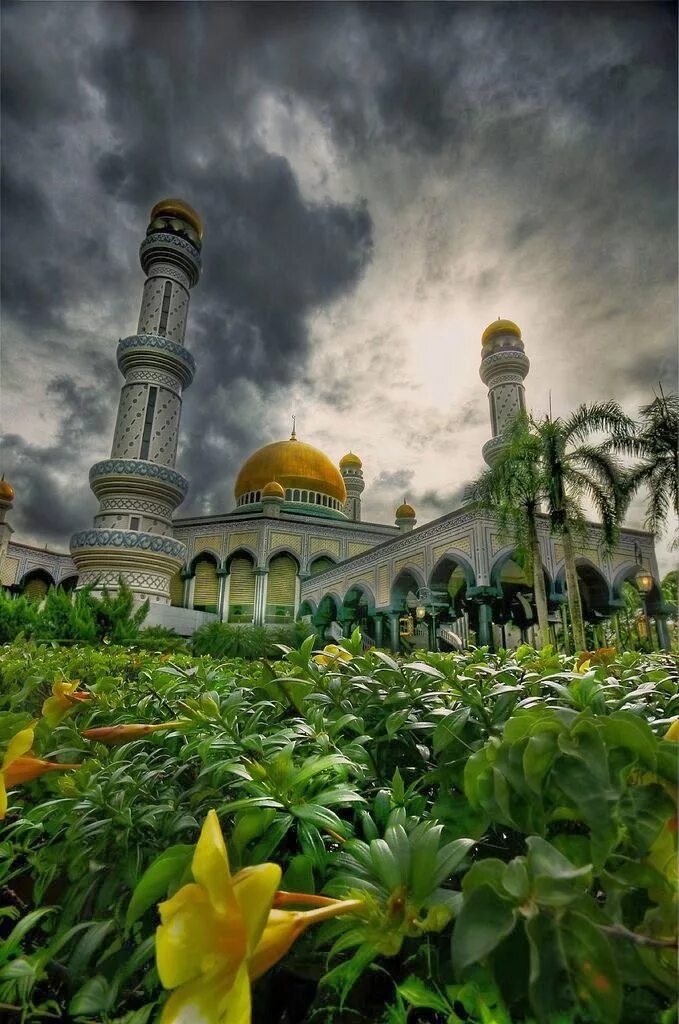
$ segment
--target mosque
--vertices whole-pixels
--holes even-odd
[[[188,518],[176,516],[190,482],[175,469],[183,393],[193,380],[196,362],[185,342],[190,293],[201,275],[202,222],[195,210],[179,199],[157,202],[140,248],[140,263],[145,276],[137,332],[118,342],[117,361],[123,380],[110,457],[93,464],[88,478],[99,505],[93,524],[72,535],[69,553],[42,549],[13,539],[9,518],[15,495],[9,482],[0,481],[0,583],[11,592],[41,598],[49,586],[114,588],[122,577],[140,600],[150,600],[148,624],[163,624],[187,636],[206,621],[270,625],[304,620],[313,624],[321,638],[342,636],[359,624],[366,641],[397,651],[414,647],[448,649],[474,642],[510,646],[533,637],[535,617],[531,588],[515,558],[511,542],[501,535],[491,515],[465,505],[418,527],[415,510],[405,502],[396,509],[393,524],[369,522],[362,517],[363,466],[359,455],[349,451],[337,464],[293,430],[289,438],[272,442],[247,457],[237,476],[232,511]],[[577,563],[585,619],[599,627],[606,618],[623,631],[621,586],[643,566],[657,584],[659,578],[652,534],[625,528],[613,552],[602,554],[600,526],[592,522],[583,541]],[[482,332],[480,376],[488,390],[491,436],[482,449],[489,465],[502,446],[501,432],[525,405],[524,381],[530,368],[519,326],[499,318]],[[551,537],[546,518],[540,523],[540,540],[554,641],[564,634],[566,607],[563,550],[557,539]],[[665,627],[660,604],[655,611],[661,643]]]

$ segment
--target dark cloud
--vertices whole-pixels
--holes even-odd
[[[385,420],[397,434],[405,423],[411,469],[379,472],[370,489],[386,497],[417,480],[417,457],[430,450],[454,451],[478,433],[487,416],[483,390],[443,410],[403,397],[408,381],[403,339],[393,323],[380,335],[361,327],[344,351],[327,341],[322,371],[313,370],[312,317],[355,294],[381,255],[378,225],[396,226],[400,260],[405,264],[421,244],[424,254],[413,273],[413,297],[423,303],[458,292],[493,316],[504,294],[534,296],[543,287],[576,365],[588,367],[594,389],[611,391],[609,366],[627,392],[676,376],[676,361],[665,352],[676,321],[674,309],[657,314],[659,292],[676,282],[676,6],[662,3],[339,4],[54,2],[4,5],[2,41],[2,299],[6,377],[33,387],[32,368],[43,366],[46,410],[23,411],[2,456],[24,493],[13,516],[17,528],[56,540],[89,520],[88,463],[107,454],[120,382],[114,359],[115,339],[134,331],[142,280],[135,256],[150,208],[161,194],[181,194],[205,217],[204,274],[193,296],[187,339],[199,369],[185,400],[178,467],[191,479],[191,493],[182,513],[229,509],[233,476],[248,451],[282,433],[289,413],[280,396],[316,388],[315,402],[348,418],[363,401],[393,406]],[[304,159],[297,164],[267,144],[263,103],[271,101],[294,122]],[[458,486],[418,493],[418,515],[439,514],[462,494]],[[621,325],[655,317],[662,320],[641,339],[634,329],[620,339]],[[333,151],[330,170],[316,154],[311,122]],[[299,175],[318,158],[320,186],[312,196]],[[40,415],[58,424],[50,443],[35,443]]]

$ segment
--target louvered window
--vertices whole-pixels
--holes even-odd
[[[280,555],[271,560],[269,567],[267,590],[266,621],[273,623],[290,621],[294,618],[297,569],[295,561],[289,555]]]
[[[46,595],[48,588],[48,583],[41,577],[34,577],[26,583],[23,592],[25,596],[37,601],[42,600]]]
[[[229,587],[229,613],[228,618],[229,622],[251,623],[254,615],[255,579],[253,563],[248,557],[238,556],[231,561]]]
[[[310,567],[310,573],[312,577],[319,573],[331,568],[336,564],[332,559],[326,556],[321,556],[313,561]]]
[[[172,606],[179,607],[183,607],[183,600],[184,582],[181,577],[180,573],[175,573],[170,580],[170,601]]]
[[[216,613],[218,604],[218,577],[215,563],[210,559],[199,559],[195,565],[195,570],[193,604],[194,609]]]

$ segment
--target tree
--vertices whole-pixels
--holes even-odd
[[[537,527],[541,504],[545,496],[545,483],[539,460],[540,452],[538,438],[531,434],[527,417],[522,413],[505,434],[506,444],[492,466],[481,475],[471,488],[469,498],[494,514],[502,533],[510,535],[515,544],[518,558],[524,564],[527,576],[532,579],[535,598],[541,646],[546,646],[549,642],[548,610],[546,590]]]
[[[646,516],[646,526],[655,534],[661,533],[672,513],[679,518],[679,394],[665,396],[661,389],[660,394],[649,404],[640,409],[641,422],[638,428],[629,430],[622,440],[622,447],[625,452],[641,460],[628,471],[625,482],[631,498],[644,484],[648,490],[648,502]],[[673,548],[679,544],[679,531],[673,543]]]
[[[565,419],[548,416],[540,420],[532,420],[531,425],[538,442],[537,450],[545,487],[546,507],[552,532],[560,537],[563,545],[568,604],[575,647],[581,650],[586,646],[584,625],[575,558],[575,540],[586,528],[584,506],[586,502],[593,506],[601,522],[603,547],[610,550],[615,541],[629,498],[620,466],[613,453],[634,431],[634,424],[614,401],[590,404],[582,404]],[[606,431],[610,437],[597,444],[591,440],[592,435]]]

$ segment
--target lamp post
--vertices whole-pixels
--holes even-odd
[[[639,550],[638,546],[635,552],[638,567],[634,578],[636,587],[642,599],[644,616],[647,633],[653,647],[652,635],[650,621],[648,605],[648,598],[654,586],[654,581],[653,577],[649,571],[643,568],[640,548]]]
[[[431,590],[427,587],[423,587],[418,589],[416,597],[418,603],[415,609],[415,616],[418,622],[421,622],[425,617],[427,613],[427,606],[429,606],[432,623],[432,644],[434,652],[438,650],[438,644],[436,632],[436,611]]]

